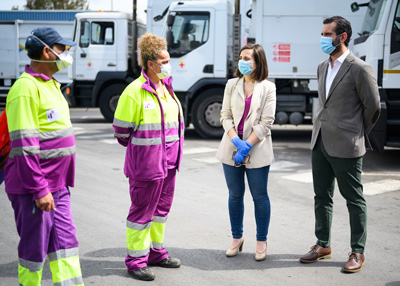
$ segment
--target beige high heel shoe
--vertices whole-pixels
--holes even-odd
[[[255,260],[257,261],[261,261],[266,259],[267,249],[267,242],[266,244],[265,251],[261,253],[260,253],[256,250],[255,256]]]
[[[226,252],[226,256],[231,257],[235,256],[239,253],[237,252],[241,252],[243,247],[244,242],[244,238],[243,236],[240,240],[240,241],[239,245],[235,248],[233,249],[229,248]]]

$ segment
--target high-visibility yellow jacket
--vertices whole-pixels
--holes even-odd
[[[174,93],[171,85],[172,79],[171,77],[161,80],[164,85],[179,107],[178,121],[172,121],[166,122],[165,118],[165,114],[161,100],[156,92],[156,86],[147,76],[143,69],[141,76],[131,83],[123,92],[119,100],[114,119],[113,124],[115,135],[120,144],[127,147],[124,169],[125,175],[136,180],[145,181],[164,179],[167,175],[167,156],[176,156],[177,160],[175,165],[178,170],[181,162],[184,137],[184,123],[181,105]],[[176,148],[168,148],[168,152],[176,152],[176,154],[167,154],[167,144],[172,144],[176,143]]]
[[[7,98],[6,108],[11,144],[11,148],[9,158],[5,167],[5,191],[10,194],[32,194],[35,199],[41,198],[49,192],[55,192],[65,187],[74,186],[75,160],[75,139],[71,123],[68,104],[60,90],[60,85],[57,81],[42,74],[37,74],[27,66],[24,72],[11,88]]]

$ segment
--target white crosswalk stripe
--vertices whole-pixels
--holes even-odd
[[[183,155],[188,155],[199,154],[203,153],[216,152],[217,150],[217,149],[206,147],[200,147],[196,148],[183,148]]]
[[[385,193],[395,191],[400,191],[400,180],[388,179],[384,180],[380,181],[367,183],[363,185],[364,189],[364,194],[367,195],[371,196]]]
[[[384,179],[386,180],[381,180],[374,182],[364,183],[363,188],[364,194],[370,196],[377,195],[389,192],[400,191],[400,180],[390,179]],[[311,171],[306,172],[290,175],[282,176],[282,178],[298,182],[312,184],[313,180]],[[368,173],[364,173],[363,175],[368,175]]]

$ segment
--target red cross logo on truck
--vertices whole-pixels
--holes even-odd
[[[177,65],[179,65],[181,69],[183,69],[185,65],[184,60],[185,59],[179,59],[179,64]]]

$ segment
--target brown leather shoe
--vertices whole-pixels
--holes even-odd
[[[321,259],[326,259],[331,258],[331,247],[324,248],[316,244],[317,245],[312,246],[310,251],[306,254],[299,258],[300,262],[305,263],[310,263],[315,262]]]
[[[343,272],[352,273],[360,271],[365,263],[365,258],[364,254],[357,253],[353,252],[352,251],[349,255],[349,258],[343,269]]]

